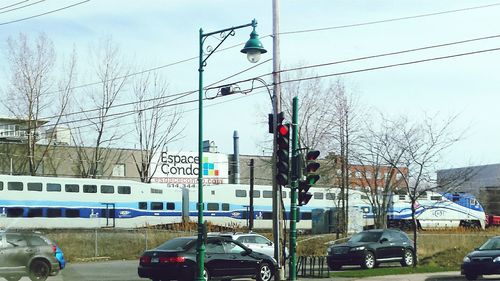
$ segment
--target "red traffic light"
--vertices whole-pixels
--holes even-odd
[[[287,136],[289,134],[289,130],[288,126],[280,124],[279,126],[278,124],[278,131],[279,135],[283,136]]]

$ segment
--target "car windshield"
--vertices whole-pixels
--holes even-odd
[[[157,247],[157,249],[162,250],[177,250],[177,251],[181,250],[185,250],[189,248],[194,240],[191,238],[176,238],[168,241],[164,243]]]
[[[493,238],[491,239],[490,239],[480,247],[479,246],[479,250],[500,250],[500,238]]]
[[[349,242],[375,242],[379,241],[380,238],[382,234],[382,232],[361,232],[357,234],[355,234],[350,240],[349,238]]]

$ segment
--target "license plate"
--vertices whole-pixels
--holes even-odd
[[[158,263],[159,262],[159,258],[157,257],[155,257],[151,259],[151,262],[154,263]]]

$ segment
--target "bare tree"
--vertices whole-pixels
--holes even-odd
[[[446,184],[437,184],[435,177],[435,173],[439,162],[443,153],[462,138],[463,134],[454,132],[452,127],[457,116],[453,116],[442,121],[441,125],[434,121],[440,119],[436,116],[425,116],[422,122],[410,122],[407,118],[403,118],[397,122],[399,126],[393,126],[394,130],[389,141],[398,147],[397,149],[402,154],[400,158],[390,157],[384,154],[385,159],[400,175],[410,199],[413,227],[413,235],[414,239],[415,255],[417,254],[417,233],[418,223],[415,214],[417,200],[428,192],[433,191],[445,191],[454,187],[455,180],[446,181]],[[403,167],[408,168],[407,172],[403,171]]]
[[[16,39],[11,38],[7,39],[7,57],[10,67],[11,78],[7,93],[10,98],[4,100],[4,104],[9,111],[21,121],[26,127],[24,132],[27,138],[26,144],[27,158],[30,175],[36,175],[46,155],[52,144],[54,133],[47,136],[47,145],[42,147],[36,145],[40,140],[45,138],[41,133],[43,124],[48,123],[56,128],[68,106],[69,96],[72,92],[72,85],[75,74],[76,55],[74,51],[69,61],[63,68],[61,73],[56,73],[56,54],[52,41],[43,34],[39,35],[35,41],[31,43],[27,35],[20,33]]]
[[[80,103],[82,113],[85,119],[88,123],[88,127],[92,128],[95,135],[89,137],[90,133],[82,133],[80,128],[73,128],[77,135],[73,138],[78,151],[77,155],[80,174],[84,177],[90,177],[94,178],[103,173],[103,166],[110,154],[109,148],[124,135],[118,133],[117,129],[112,127],[112,124],[116,124],[116,111],[114,107],[124,90],[130,70],[124,63],[125,59],[121,57],[119,47],[109,37],[100,42],[99,46],[92,49],[91,54],[94,64],[92,68],[99,83],[98,85],[90,90],[87,95],[90,99],[90,104],[84,104]],[[89,151],[88,147],[93,147]],[[93,108],[90,111],[88,107]]]
[[[179,127],[179,122],[181,119],[181,114],[179,110],[176,106],[168,105],[174,101],[165,99],[167,92],[167,83],[160,77],[158,73],[148,73],[138,78],[134,85],[134,92],[137,102],[135,106],[136,113],[135,118],[135,128],[139,144],[140,154],[140,160],[132,155],[138,172],[140,176],[141,181],[149,183],[156,169],[157,165],[152,166],[152,162],[153,158],[159,151],[163,151],[167,145],[178,138],[184,129]],[[171,107],[171,111],[166,109]]]

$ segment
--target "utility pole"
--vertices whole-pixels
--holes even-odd
[[[289,270],[289,280],[293,281],[297,280],[296,263],[296,244],[297,234],[296,230],[297,212],[297,196],[298,182],[300,175],[300,162],[299,158],[298,135],[298,97],[294,97],[293,100],[292,128],[292,154],[291,189],[290,220],[290,247]]]
[[[274,250],[274,256],[278,264],[278,268],[275,277],[275,281],[285,280],[285,273],[282,266],[281,244],[282,212],[280,203],[281,201],[281,193],[276,180],[276,166],[277,134],[276,129],[278,122],[278,112],[281,112],[281,105],[280,101],[281,97],[280,92],[281,87],[280,82],[280,61],[279,28],[279,0],[273,0],[272,4],[273,12],[273,118],[274,128],[275,130],[273,134],[273,180],[272,184],[273,192],[272,200],[273,220],[273,239],[275,247]]]
[[[249,205],[249,230],[251,231],[253,230],[254,222],[254,203],[253,199],[254,189],[254,159],[250,159],[249,168],[250,166],[250,192],[249,196],[250,200]]]

